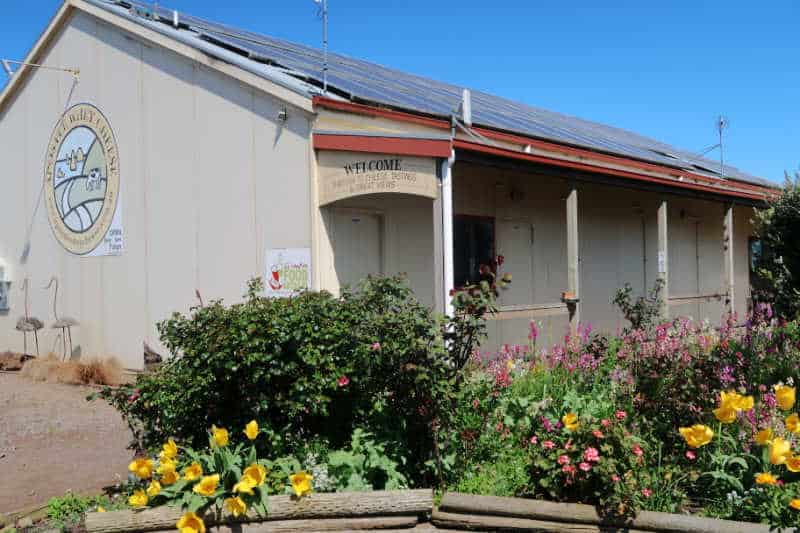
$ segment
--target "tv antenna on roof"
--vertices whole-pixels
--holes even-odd
[[[729,120],[723,115],[719,115],[716,122],[719,138],[720,162],[720,176],[724,179],[724,159],[723,142],[723,138],[725,130],[729,127]]]
[[[323,23],[323,94],[327,95],[327,82],[328,60],[328,0],[312,0],[319,6],[317,16],[321,18]]]

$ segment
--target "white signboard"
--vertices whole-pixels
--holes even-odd
[[[269,297],[290,297],[310,288],[311,282],[311,253],[310,248],[269,248],[266,253],[265,294]]]

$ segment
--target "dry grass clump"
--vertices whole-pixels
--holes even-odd
[[[124,382],[123,375],[123,369],[117,360],[113,358],[107,359],[94,358],[86,361],[60,361],[58,357],[50,353],[46,358],[38,358],[27,361],[20,372],[22,376],[35,381],[81,385],[119,385]]]

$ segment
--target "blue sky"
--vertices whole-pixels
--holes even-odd
[[[537,106],[629,129],[695,152],[716,142],[715,119],[721,112],[730,119],[726,142],[726,160],[746,171],[774,181],[781,181],[784,171],[800,168],[800,4],[797,0],[744,1],[671,0],[667,2],[572,0],[557,2],[510,0],[492,2],[471,0],[330,0],[330,49],[440,80],[487,91]],[[312,0],[164,0],[159,4],[228,24],[311,45],[319,45],[321,29]],[[22,59],[59,5],[60,0],[3,0],[3,14],[0,18],[0,58]]]

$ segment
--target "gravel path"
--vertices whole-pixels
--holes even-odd
[[[29,381],[14,373],[0,372],[0,514],[46,502],[49,497],[62,495],[68,490],[80,493],[91,492],[116,483],[127,476],[127,465],[132,454],[126,447],[131,437],[128,428],[115,410],[102,401],[86,402],[85,397],[93,390],[85,387]]]

